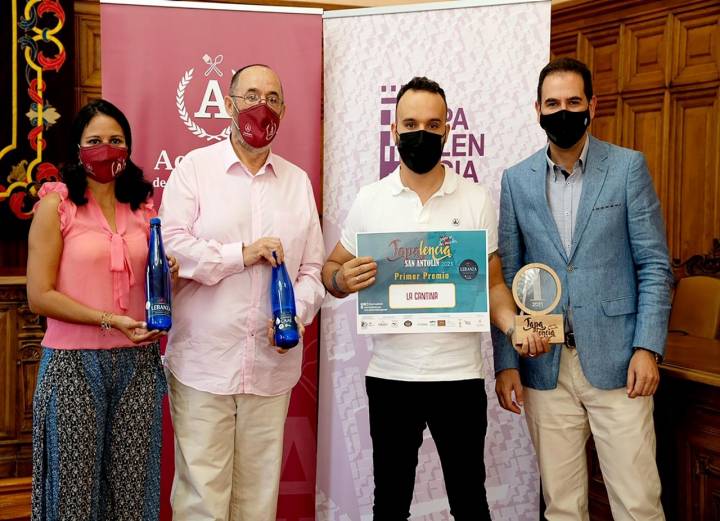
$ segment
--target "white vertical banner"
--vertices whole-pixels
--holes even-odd
[[[533,109],[539,71],[549,61],[550,25],[550,1],[456,1],[452,2],[330,12],[324,14],[324,161],[323,224],[327,250],[331,252],[339,238],[340,229],[359,188],[389,174],[399,162],[390,131],[398,88],[415,76],[425,76],[439,83],[446,93],[451,131],[442,160],[461,175],[489,186],[497,206],[502,170],[530,155],[546,142]],[[317,520],[322,521],[371,521],[373,491],[372,454],[364,376],[372,350],[372,336],[356,336],[356,300],[327,298],[322,310],[320,366],[317,489]],[[488,401],[488,427],[485,456],[488,497],[494,520],[533,521],[538,520],[539,484],[536,461],[524,419],[499,408],[495,394],[492,349],[488,334],[482,345]],[[421,521],[451,520],[437,451],[426,428],[425,441],[420,450],[411,520]]]

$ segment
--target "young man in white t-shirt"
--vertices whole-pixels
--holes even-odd
[[[409,519],[419,449],[422,443],[424,427],[428,426],[438,449],[452,514],[456,521],[490,520],[485,488],[484,444],[487,422],[480,333],[381,334],[373,337],[373,354],[366,375],[375,480],[374,521],[396,521]],[[323,283],[330,293],[339,298],[373,285],[378,266],[371,257],[356,257],[356,233],[364,232],[486,229],[488,238],[490,302],[491,319],[503,332],[511,328],[517,310],[504,280],[497,251],[497,220],[488,189],[461,177],[440,162],[443,147],[449,133],[445,94],[438,84],[426,78],[416,77],[401,88],[397,96],[396,119],[391,128],[401,157],[400,166],[390,175],[361,189],[346,219],[339,242],[323,267]],[[547,351],[547,344],[534,337],[519,349],[534,357]]]

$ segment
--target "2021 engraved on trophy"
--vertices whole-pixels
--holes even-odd
[[[524,313],[515,317],[514,343],[518,344],[522,343],[529,333],[535,332],[542,338],[548,338],[550,343],[564,343],[565,339],[563,314],[549,314],[559,303],[561,296],[561,283],[555,271],[547,265],[540,263],[531,263],[521,268],[514,277],[512,287],[512,294],[518,308]]]

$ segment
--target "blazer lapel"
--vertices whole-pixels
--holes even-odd
[[[546,176],[548,167],[545,148],[544,148],[537,153],[530,174],[530,197],[536,209],[544,228],[547,232],[552,242],[558,250],[565,261],[567,262],[567,256],[562,244],[558,229],[550,209],[547,194]]]
[[[569,258],[572,258],[580,242],[582,235],[586,228],[594,207],[605,181],[608,169],[607,160],[607,145],[589,135],[590,142],[587,157],[587,163],[583,177],[583,185],[581,197],[578,208],[578,213],[574,230],[571,250]]]

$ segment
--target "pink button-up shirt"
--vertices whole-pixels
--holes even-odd
[[[256,175],[252,175],[236,156],[229,140],[191,151],[172,172],[164,191],[160,214],[166,251],[176,256],[180,266],[180,281],[173,296],[173,327],[170,331],[165,359],[166,366],[180,382],[196,389],[217,394],[236,394],[245,393],[269,396],[283,394],[298,382],[301,373],[302,343],[283,355],[270,346],[267,337],[267,323],[271,315],[269,294],[271,267],[266,261],[244,267],[242,248],[264,237],[279,237],[283,246],[287,270],[294,283],[297,313],[305,324],[310,323],[319,308],[325,293],[321,280],[321,270],[325,255],[322,235],[310,181],[306,173],[295,165],[272,153]]]

